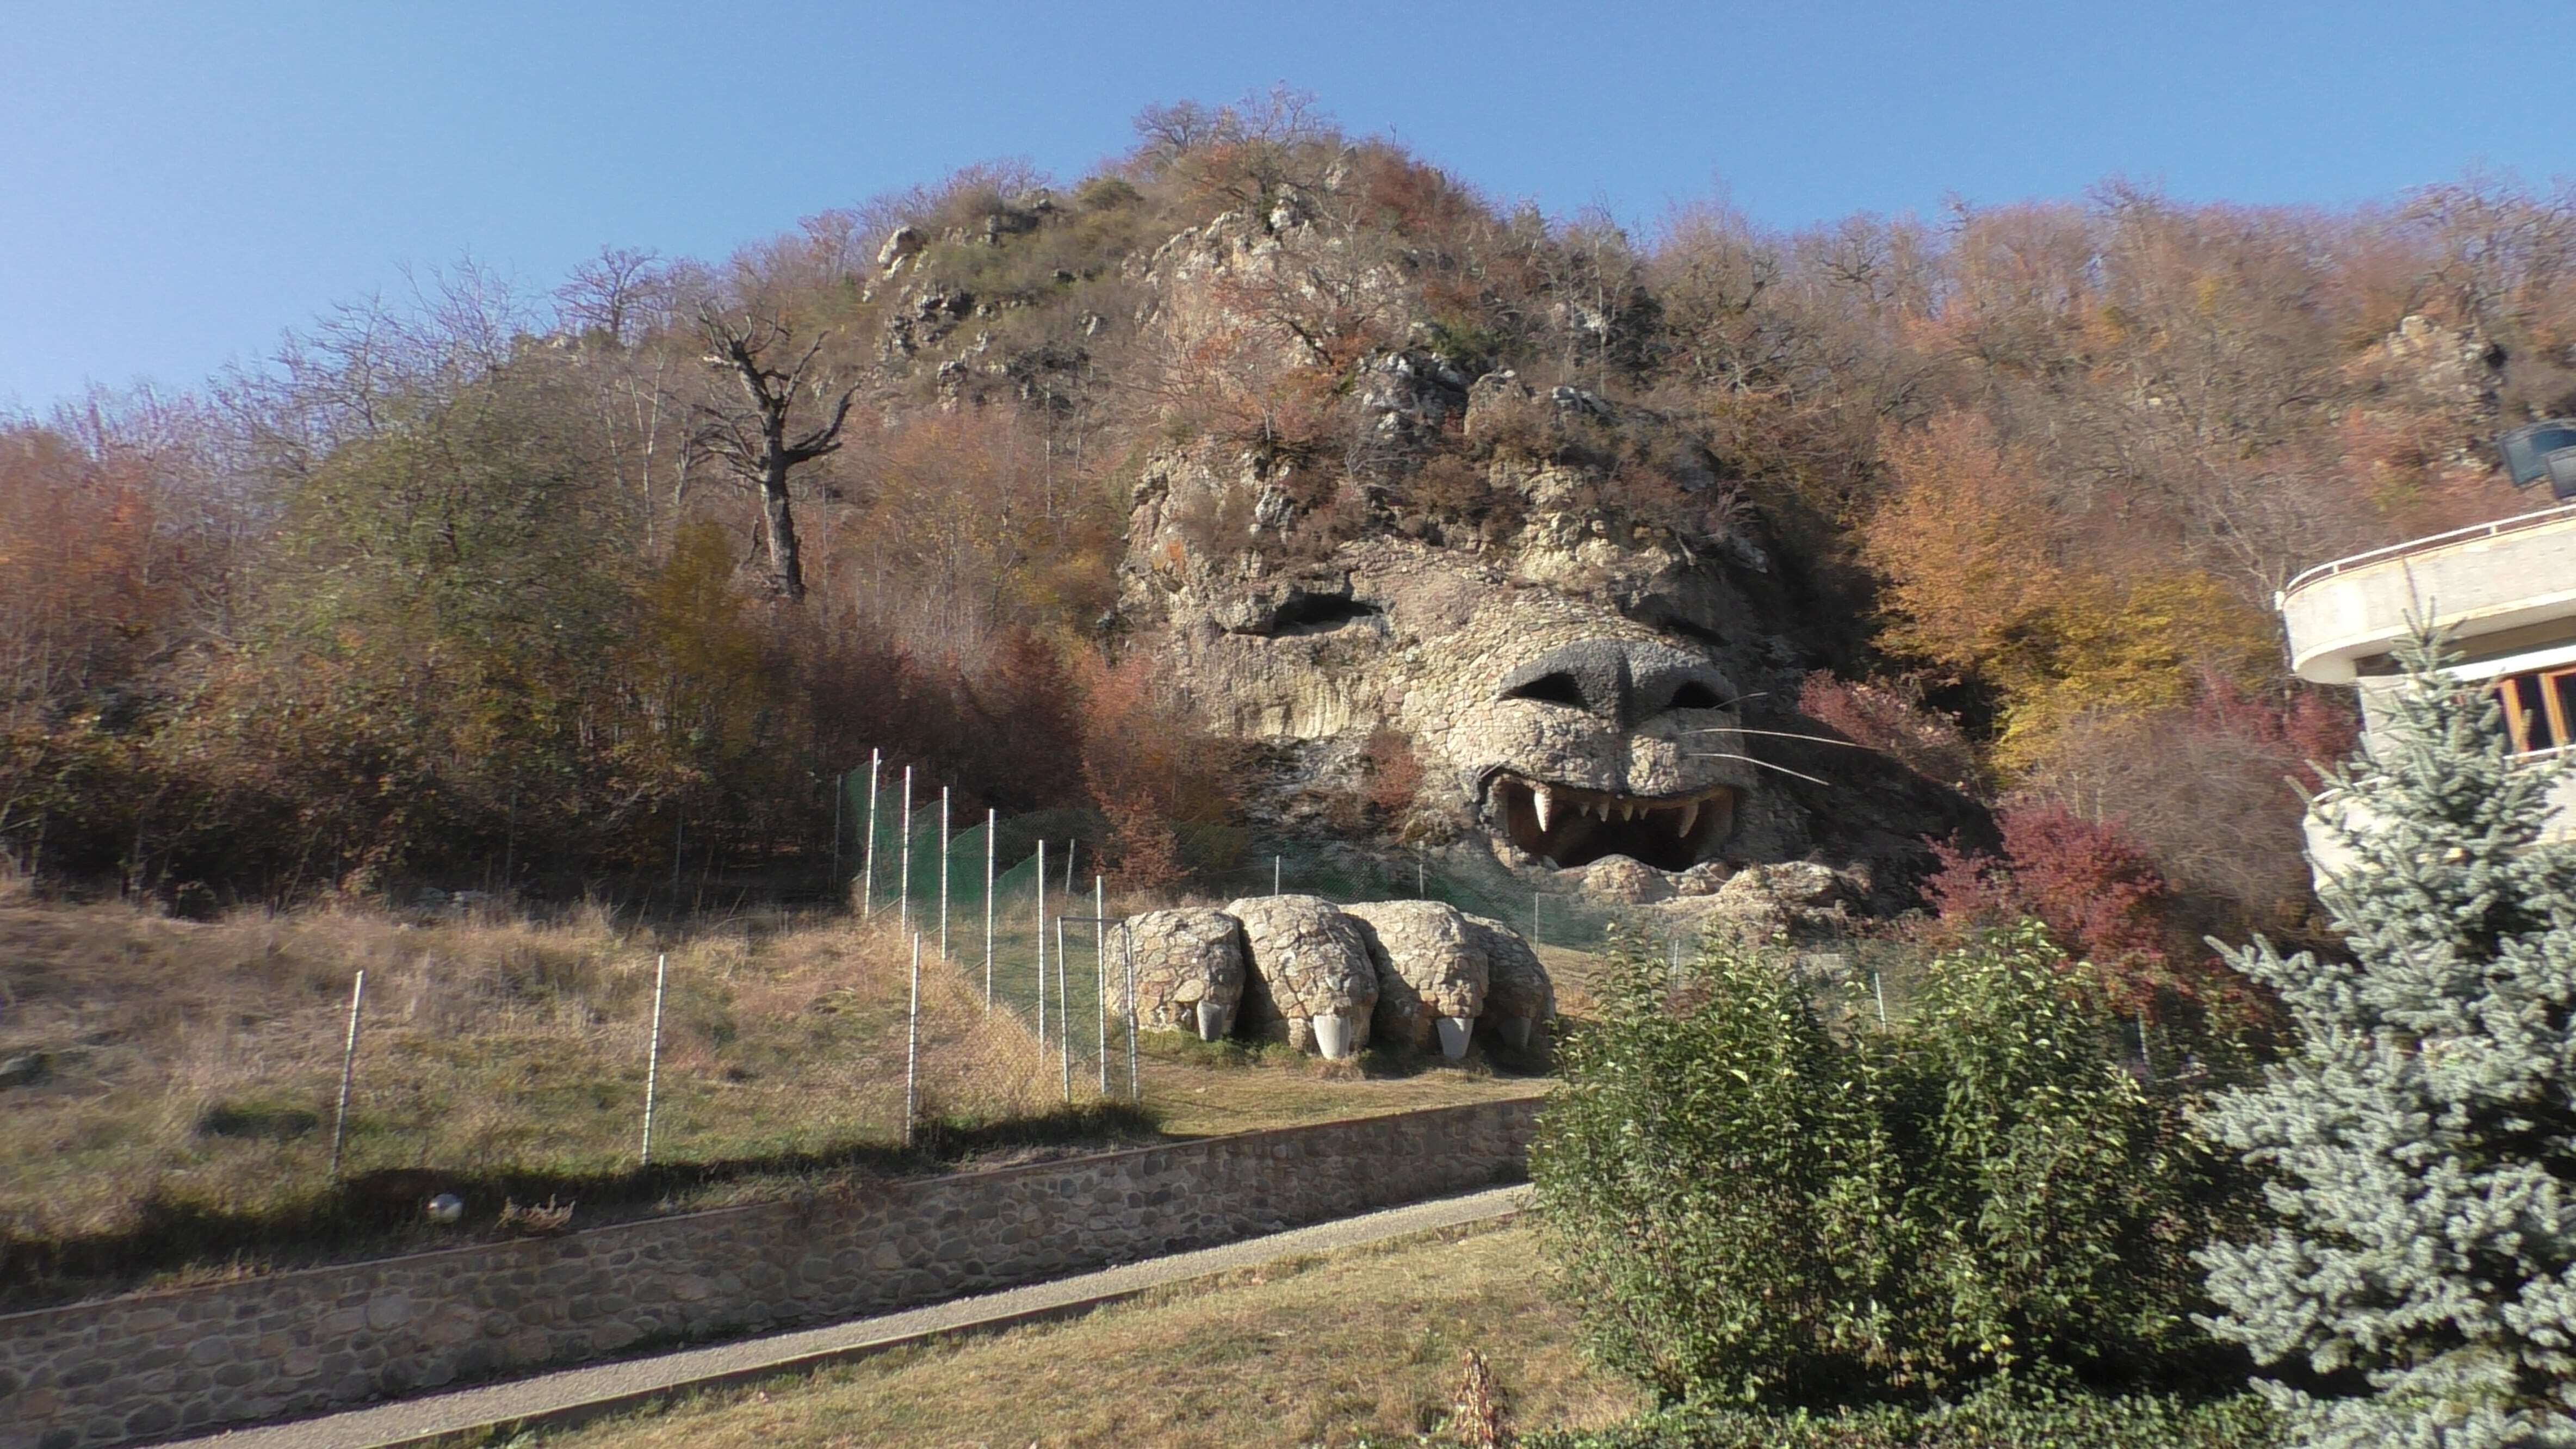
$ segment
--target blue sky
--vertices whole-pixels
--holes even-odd
[[[1860,211],[1933,213],[1951,193],[1979,203],[2070,196],[2113,174],[2158,184],[2181,198],[2341,204],[2384,197],[2483,165],[2541,183],[2576,169],[2563,55],[2567,6],[2538,3],[1843,3],[1224,3],[559,3],[0,0],[0,404],[40,410],[91,382],[191,387],[229,361],[254,362],[326,305],[400,285],[400,267],[473,255],[540,291],[605,242],[714,258],[816,212],[938,177],[967,162],[1016,156],[1068,177],[1125,148],[1138,109],[1186,97],[1220,102],[1281,82],[1310,92],[1352,132],[1391,134],[1492,194],[1564,211],[1596,203],[1633,222],[1721,188],[1759,223],[1787,229]]]

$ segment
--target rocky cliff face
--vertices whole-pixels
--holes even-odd
[[[1444,331],[1430,285],[1460,285],[1447,264],[1345,223],[1331,178],[1185,230],[1079,287],[1117,286],[1122,310],[1019,352],[993,340],[1029,297],[933,268],[942,254],[990,259],[1068,215],[1043,194],[1011,203],[979,235],[897,232],[883,244],[873,285],[897,298],[882,348],[891,373],[937,376],[942,395],[965,401],[1003,387],[1041,403],[1104,328],[1154,402],[1138,433],[1115,630],[1151,656],[1217,731],[1271,747],[1255,821],[1275,833],[1350,832],[1321,802],[1358,790],[1395,755],[1423,778],[1383,843],[1499,863],[1535,887],[1699,910],[1743,867],[1812,858],[1839,872],[1856,909],[1898,905],[1922,836],[1950,833],[1977,813],[1951,792],[1882,762],[1785,738],[1814,729],[1792,710],[1805,670],[1827,667],[1793,559],[1782,558],[1722,457],[1689,423],[1587,388],[1492,367]],[[1566,324],[1607,354],[1621,321],[1607,312]]]
[[[1567,386],[1540,388],[1502,371],[1475,376],[1430,348],[1391,348],[1347,366],[1334,401],[1338,458],[1261,439],[1188,435],[1149,450],[1134,488],[1118,620],[1220,732],[1273,745],[1287,762],[1263,804],[1276,822],[1295,822],[1299,795],[1350,787],[1393,740],[1420,765],[1424,781],[1399,829],[1416,848],[1486,855],[1539,884],[1628,900],[1706,902],[1735,869],[1814,856],[1847,874],[1845,893],[1864,902],[1925,834],[1945,833],[1974,812],[1943,789],[1890,766],[1783,738],[1810,729],[1789,710],[1804,670],[1829,664],[1798,643],[1797,594],[1713,451],[1684,423]],[[1292,213],[1257,224],[1236,216],[1174,239],[1147,269],[1169,358],[1206,359],[1277,379],[1318,362],[1291,318],[1297,306],[1350,295],[1403,312],[1402,278],[1343,257],[1321,225]],[[1172,377],[1175,397],[1237,381]]]

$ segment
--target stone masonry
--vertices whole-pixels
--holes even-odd
[[[500,1242],[0,1316],[0,1449],[56,1449],[137,1442],[265,1419],[311,1414],[424,1389],[615,1354],[650,1342],[719,1336],[883,1312],[1520,1178],[1540,1101],[1523,1098],[1284,1129],[935,1178],[860,1183],[809,1199],[614,1225],[554,1238]]]
[[[1199,1032],[1202,1003],[1212,1004],[1217,1016],[1215,1035],[1229,1033],[1244,993],[1247,970],[1243,931],[1236,919],[1215,908],[1185,908],[1144,913],[1131,920],[1139,1024],[1148,1029]]]
[[[1488,994],[1479,1027],[1490,1027],[1516,1048],[1544,1047],[1546,1030],[1556,1014],[1551,980],[1532,947],[1511,928],[1491,918],[1469,915],[1470,934],[1481,939],[1489,970]]]
[[[1250,1033],[1284,1039],[1297,1050],[1316,1050],[1315,1018],[1335,1015],[1348,1023],[1348,1051],[1364,1048],[1378,992],[1376,971],[1357,925],[1334,904],[1316,896],[1285,894],[1246,898],[1229,903],[1223,910],[1242,923],[1251,956],[1252,980],[1246,996],[1243,1025]]]
[[[1373,1021],[1373,1035],[1424,1050],[1433,1044],[1437,1020],[1445,1017],[1472,1023],[1484,1010],[1488,984],[1488,954],[1481,937],[1470,938],[1470,924],[1455,907],[1433,900],[1397,900],[1346,905],[1344,912],[1361,923],[1379,979],[1379,997]]]

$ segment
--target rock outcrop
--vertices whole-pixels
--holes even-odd
[[[1332,1058],[1348,1057],[1366,1045],[1378,994],[1377,973],[1357,923],[1330,902],[1319,897],[1291,894],[1246,898],[1231,903],[1223,909],[1242,924],[1252,971],[1242,1013],[1243,1030]]]
[[[1255,391],[1319,373],[1315,344],[1280,318],[1320,292],[1383,306],[1387,340],[1339,377],[1336,446],[1375,461],[1337,486],[1282,450],[1205,430],[1180,431],[1139,457],[1114,626],[1130,635],[1215,732],[1262,744],[1274,762],[1249,808],[1271,830],[1351,836],[1348,818],[1312,803],[1352,791],[1396,739],[1419,780],[1375,827],[1380,843],[1475,845],[1531,889],[1636,907],[1709,892],[1696,871],[1803,859],[1902,863],[1890,880],[1930,863],[1921,840],[1982,831],[1972,802],[1867,751],[1811,749],[1793,701],[1833,640],[1740,489],[1741,471],[1692,420],[1574,386],[1541,386],[1462,354],[1426,314],[1400,267],[1349,245],[1328,216],[1293,205],[1273,215],[1231,214],[1172,238],[1137,277],[1154,298],[1137,322],[1173,360],[1176,396],[1206,384],[1206,357],[1224,357],[1230,385]],[[1602,337],[1627,334],[1625,303],[1603,301],[1565,324]]]
[[[1488,992],[1488,953],[1462,913],[1442,901],[1397,900],[1346,905],[1345,913],[1361,923],[1378,979],[1379,993],[1371,1027],[1374,1036],[1425,1051],[1436,1041],[1444,1055],[1454,1060],[1464,1055],[1475,1020],[1484,1009]]]
[[[1212,1042],[1229,1034],[1234,1026],[1247,980],[1247,950],[1242,926],[1236,918],[1216,908],[1184,908],[1145,913],[1131,921],[1139,1025],[1146,1029],[1190,1032]]]

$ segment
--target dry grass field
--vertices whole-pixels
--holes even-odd
[[[1531,1232],[1510,1226],[1446,1232],[1246,1271],[1107,1308],[1081,1319],[923,1346],[755,1388],[713,1394],[557,1434],[528,1435],[515,1442],[553,1449],[730,1449],[777,1445],[835,1449],[944,1449],[1097,1446],[1216,1449],[1247,1445],[1446,1444],[1467,1349],[1486,1358],[1515,1427],[1605,1427],[1644,1407],[1641,1391],[1579,1353],[1573,1309],[1553,1295]]]
[[[1276,1050],[1155,1043],[1145,1060],[1143,1110],[1102,1103],[1087,1038],[1079,1032],[1070,1108],[1060,1066],[1012,1011],[985,1012],[979,975],[929,962],[923,971],[922,1115],[931,1125],[915,1153],[901,1151],[909,951],[893,930],[835,914],[744,916],[647,929],[589,908],[542,918],[339,908],[182,922],[117,904],[63,904],[0,883],[0,1214],[0,1307],[124,1286],[409,1247],[490,1230],[505,1201],[572,1200],[576,1225],[795,1192],[834,1172],[896,1172],[1473,1100],[1537,1087],[1484,1069],[1377,1060],[1358,1070]],[[351,980],[368,974],[343,1173],[353,1187],[334,1191],[328,1167]],[[656,954],[669,958],[652,1170],[637,1170]],[[465,1224],[441,1230],[417,1219],[424,1179],[453,1185],[469,1202]]]

